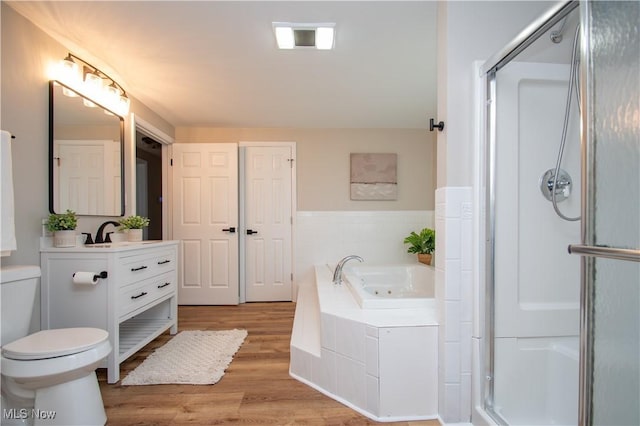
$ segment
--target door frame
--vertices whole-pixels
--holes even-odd
[[[476,163],[478,167],[474,174],[477,191],[474,197],[478,205],[477,235],[481,244],[475,257],[477,264],[477,274],[475,278],[479,289],[475,302],[480,314],[476,320],[478,324],[474,328],[474,334],[480,337],[473,369],[474,380],[472,392],[472,415],[481,418],[487,416],[494,422],[506,424],[505,420],[494,410],[495,358],[496,349],[495,344],[495,264],[494,260],[495,244],[495,205],[496,123],[496,73],[549,29],[578,7],[578,3],[568,0],[557,4],[531,23],[524,31],[479,67],[476,95],[481,102],[476,102],[476,132],[481,144],[476,144]]]
[[[172,223],[171,206],[172,200],[171,196],[172,190],[170,186],[169,164],[171,156],[171,146],[175,141],[174,137],[167,134],[149,122],[131,112],[130,117],[129,150],[128,155],[129,159],[128,166],[125,167],[127,171],[127,178],[125,190],[130,196],[125,198],[125,211],[132,215],[136,215],[136,200],[137,194],[136,190],[137,186],[136,177],[136,134],[139,131],[148,135],[161,144],[162,178],[162,234],[164,240],[172,240],[172,227],[169,225]]]
[[[247,147],[289,147],[291,150],[291,157],[293,160],[291,170],[291,215],[292,219],[291,230],[291,262],[293,278],[292,281],[292,299],[294,302],[297,298],[296,272],[295,253],[297,213],[296,165],[296,142],[290,141],[270,142],[272,141],[240,141],[238,144],[239,154],[238,158],[239,164],[239,232],[241,237],[239,240],[239,275],[240,303],[246,303],[246,276],[245,272],[246,262],[245,252],[246,248],[245,237],[245,232],[246,228],[245,217],[246,175],[245,164]]]

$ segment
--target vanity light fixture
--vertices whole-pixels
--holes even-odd
[[[312,48],[320,50],[330,50],[334,48],[335,32],[335,23],[301,23],[279,22],[272,23],[278,46],[281,49],[289,49]]]
[[[98,104],[104,108],[106,113],[110,112],[119,116],[124,116],[128,113],[130,106],[130,100],[127,95],[125,90],[113,79],[101,70],[76,56],[70,53],[67,56],[58,66],[54,78],[70,88],[81,94],[86,98],[84,102],[85,106],[90,107],[94,107]],[[63,93],[68,96],[76,96],[72,90],[63,89]]]

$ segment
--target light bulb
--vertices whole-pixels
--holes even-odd
[[[77,93],[63,86],[62,89],[63,96],[64,95],[68,97],[76,97],[78,96]]]
[[[84,85],[86,93],[90,99],[96,102],[101,102],[104,92],[103,79],[95,72],[89,72],[85,74],[85,78]],[[85,106],[91,106],[92,102],[85,102]]]
[[[81,81],[81,73],[79,65],[68,55],[65,59],[60,62],[58,69],[58,80],[68,85],[73,87],[78,85]]]
[[[118,111],[121,116],[125,116],[129,112],[130,106],[130,99],[125,95],[127,94],[123,94],[120,98],[118,107]]]
[[[106,102],[110,109],[116,108],[120,101],[120,88],[116,87],[115,83],[110,84],[112,85],[106,86],[105,90]]]

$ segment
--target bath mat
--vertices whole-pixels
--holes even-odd
[[[157,349],[145,360],[122,380],[122,385],[182,384],[207,385],[216,383],[224,376],[225,371],[247,336],[247,331],[235,329],[220,331],[183,331],[179,333],[163,346]]]

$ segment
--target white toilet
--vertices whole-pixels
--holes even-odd
[[[1,327],[1,384],[2,406],[0,412],[2,425],[18,424],[29,425],[105,425],[106,416],[95,371],[99,364],[111,351],[107,331],[95,328],[72,328],[41,331],[28,335],[40,271],[39,266],[12,266],[0,268]]]

